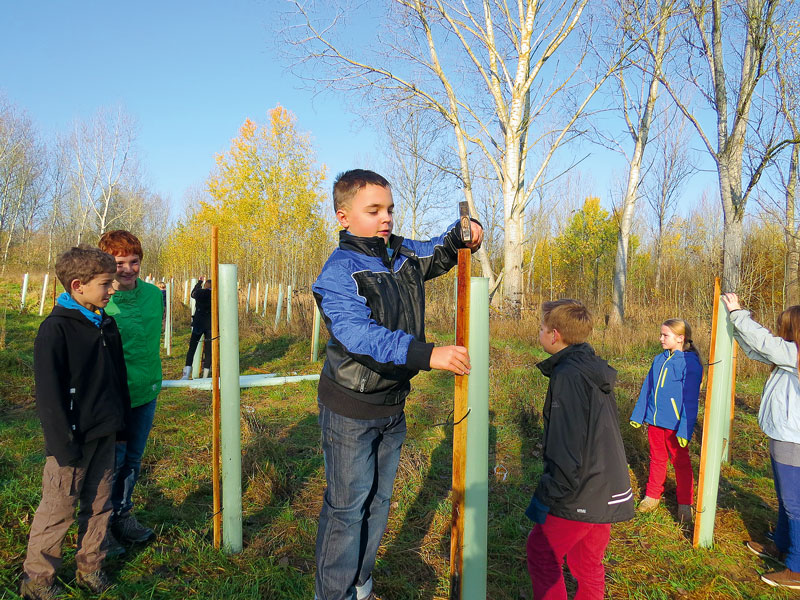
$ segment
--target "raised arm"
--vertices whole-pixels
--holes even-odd
[[[734,337],[749,358],[780,367],[792,370],[796,369],[797,361],[797,348],[795,344],[777,336],[772,335],[770,331],[752,319],[749,311],[742,309],[736,294],[726,292],[722,297],[723,301],[730,312],[730,317],[734,330]]]

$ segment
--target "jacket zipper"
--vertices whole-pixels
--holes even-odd
[[[667,362],[673,358],[674,353],[673,351],[663,364],[660,371],[657,383],[654,394],[654,406],[653,425],[657,426],[657,412],[658,408],[657,403],[657,399],[658,389],[664,385],[666,376],[668,371],[666,367]]]

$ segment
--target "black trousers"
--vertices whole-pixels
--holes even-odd
[[[203,350],[204,354],[203,363],[203,368],[210,369],[211,367],[212,356],[211,345],[211,332],[210,328],[200,327],[193,327],[190,339],[188,353],[187,353],[185,365],[187,366],[191,366],[195,352],[201,336],[205,335],[204,342],[204,346]]]

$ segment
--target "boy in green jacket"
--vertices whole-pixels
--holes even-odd
[[[125,544],[142,543],[154,537],[153,529],[141,525],[132,513],[132,493],[139,475],[143,453],[153,422],[156,406],[156,399],[161,388],[162,372],[160,353],[161,329],[164,308],[161,291],[155,286],[139,279],[140,266],[143,255],[141,244],[137,237],[124,229],[104,233],[98,244],[101,250],[115,257],[117,266],[115,286],[117,290],[105,311],[115,319],[121,334],[131,401],[131,416],[128,422],[126,442],[117,443],[114,479],[112,494],[113,511],[110,528],[117,540]],[[123,550],[109,538],[110,552],[118,554]]]

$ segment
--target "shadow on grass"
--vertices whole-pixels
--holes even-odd
[[[294,336],[288,334],[284,334],[276,337],[266,339],[262,342],[255,345],[245,353],[240,354],[240,369],[243,373],[246,369],[262,366],[264,364],[285,357],[291,346],[296,340]]]
[[[402,526],[386,550],[376,569],[381,583],[381,588],[389,598],[413,598],[421,600],[432,600],[437,592],[438,584],[438,573],[425,559],[425,553],[438,552],[442,558],[449,557],[449,535],[442,536],[440,545],[435,550],[425,545],[425,539],[428,535],[436,514],[437,508],[449,495],[452,477],[452,426],[447,426],[446,436],[432,452],[428,470],[419,486],[419,491],[406,512]]]

